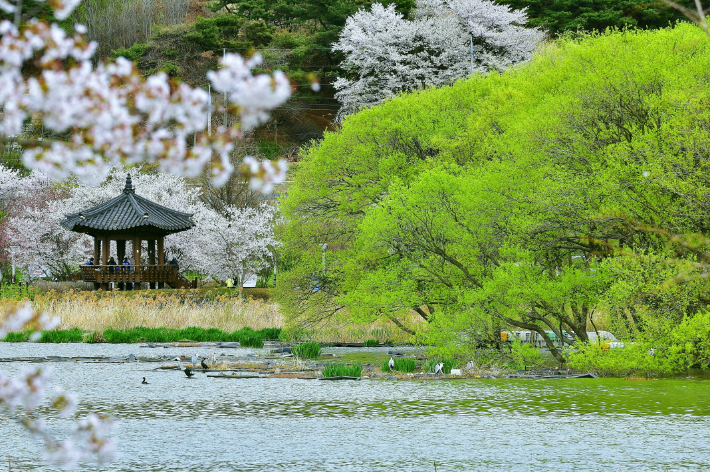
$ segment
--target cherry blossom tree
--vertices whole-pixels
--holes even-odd
[[[201,273],[210,275],[220,280],[232,278],[241,284],[248,274],[255,274],[265,267],[271,265],[273,257],[272,251],[279,245],[273,235],[274,208],[266,203],[256,208],[241,208],[228,207],[225,215],[212,210],[205,212],[204,218],[196,221],[196,228],[184,233],[186,261],[190,265]],[[196,233],[192,238],[190,232]]]
[[[271,260],[271,251],[277,244],[273,236],[273,207],[266,205],[246,209],[225,205],[219,212],[204,203],[200,188],[189,185],[184,177],[160,172],[144,172],[140,169],[113,168],[109,170],[106,180],[98,185],[89,185],[76,180],[62,192],[55,191],[50,187],[41,192],[37,191],[35,181],[42,178],[34,174],[27,178],[16,174],[12,185],[18,189],[15,209],[7,219],[5,225],[10,244],[16,247],[15,262],[18,266],[45,267],[53,276],[64,277],[76,271],[78,264],[92,254],[92,238],[87,235],[68,231],[58,224],[66,215],[107,201],[120,195],[125,183],[126,171],[131,173],[134,188],[139,195],[169,208],[193,214],[194,228],[184,232],[166,236],[165,251],[169,257],[177,257],[182,269],[195,270],[205,275],[223,280],[258,271]]]
[[[196,178],[207,166],[215,184],[224,183],[233,169],[228,157],[234,141],[267,118],[269,110],[284,102],[290,94],[290,84],[283,73],[253,76],[250,70],[261,62],[259,54],[246,61],[236,54],[228,54],[220,61],[221,69],[207,74],[213,89],[230,97],[226,112],[237,115],[236,125],[219,127],[213,135],[205,133],[209,100],[206,91],[172,81],[163,73],[144,78],[131,62],[119,57],[115,63],[91,63],[97,45],[84,40],[85,26],[75,25],[75,35],[69,36],[57,25],[34,19],[22,21],[22,0],[0,0],[0,10],[14,16],[15,22],[0,21],[0,106],[4,110],[0,122],[0,141],[16,143],[23,148],[23,163],[53,179],[64,180],[73,176],[85,182],[102,182],[113,168],[127,164],[152,163],[164,172]],[[114,443],[105,436],[112,420],[92,414],[79,421],[70,436],[64,441],[55,440],[46,430],[44,420],[32,413],[45,397],[48,375],[45,369],[33,369],[12,380],[0,372],[0,408],[5,409],[45,445],[46,459],[72,468],[86,458],[110,459]],[[61,218],[62,208],[77,203],[75,198],[48,199],[42,212],[36,205],[22,215],[13,215],[15,243],[27,243],[20,237],[37,237],[41,232],[23,232],[44,217]],[[269,193],[273,181],[283,180],[287,168],[284,160],[275,165],[246,158],[243,171],[251,176],[251,185]],[[47,330],[57,326],[55,322],[33,312],[30,306],[22,306],[0,316],[0,339],[9,331],[20,329],[30,322]],[[56,18],[63,21],[81,0],[47,0]],[[41,124],[55,139],[37,139],[23,135],[23,126],[29,120]],[[61,393],[53,404],[63,414],[70,414],[74,398]],[[51,242],[57,248],[64,241],[61,237]],[[17,180],[5,173],[3,178]],[[42,225],[54,231],[56,226]],[[44,244],[47,238],[37,240]]]
[[[164,72],[144,78],[129,60],[121,58],[112,63],[91,64],[96,45],[84,39],[85,27],[76,24],[74,36],[69,36],[57,25],[33,19],[23,23],[0,22],[0,105],[5,110],[0,122],[0,134],[24,147],[23,161],[28,167],[38,169],[50,178],[60,180],[75,175],[85,182],[94,179],[103,180],[110,168],[124,164],[155,163],[164,172],[195,178],[207,165],[216,184],[226,181],[233,168],[228,157],[234,141],[240,138],[243,132],[265,121],[269,110],[284,102],[290,96],[290,83],[280,70],[271,75],[251,75],[251,69],[262,62],[258,53],[247,61],[234,54],[227,54],[220,61],[221,69],[207,73],[213,89],[230,97],[226,111],[238,117],[234,126],[218,128],[214,134],[206,134],[209,99],[207,91],[170,80]],[[283,161],[276,165],[249,158],[244,162],[255,186],[264,186],[267,192],[271,183],[284,177],[286,166]],[[23,123],[30,118],[63,139],[42,140],[22,137]],[[80,0],[50,0],[55,16],[60,20],[66,18]],[[19,13],[21,2],[16,5],[0,0],[0,9],[10,13]]]
[[[369,12],[362,9],[347,19],[338,42],[333,45],[333,50],[345,53],[345,59],[341,65],[353,78],[338,78],[334,85],[337,90],[336,97],[342,104],[338,119],[361,108],[375,105],[399,92],[449,84],[473,72],[501,71],[514,64],[529,59],[544,35],[539,29],[523,27],[527,20],[524,10],[511,10],[508,6],[496,4],[488,0],[417,0],[412,20],[407,20],[391,5],[386,8],[380,4],[374,4]]]

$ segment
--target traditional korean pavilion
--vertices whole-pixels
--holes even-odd
[[[129,174],[122,194],[108,201],[77,213],[67,214],[65,219],[60,224],[68,230],[88,234],[94,237],[94,257],[95,265],[81,265],[81,276],[84,282],[93,282],[95,289],[109,290],[109,282],[122,289],[140,288],[140,283],[148,282],[151,288],[163,288],[166,284],[174,288],[191,286],[190,282],[180,275],[176,265],[166,264],[164,252],[164,239],[167,235],[187,230],[193,227],[192,215],[167,208],[136,194]],[[115,240],[117,249],[116,260],[118,266],[108,265],[109,259],[110,242]],[[141,249],[142,241],[147,241],[148,251],[147,258],[142,259]],[[126,241],[132,241],[133,255],[126,254]],[[127,255],[130,260],[131,266],[120,265]]]

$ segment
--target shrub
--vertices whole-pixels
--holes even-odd
[[[281,328],[266,328],[259,330],[259,332],[262,337],[262,339],[269,339],[274,340],[279,339],[281,332]]]
[[[409,358],[394,358],[394,367],[391,371],[389,365],[389,359],[386,359],[383,364],[382,370],[385,372],[397,371],[406,373],[413,372],[416,368],[416,360]]]
[[[527,343],[522,343],[518,340],[515,340],[512,345],[511,354],[515,368],[526,370],[529,365],[533,365],[539,361],[541,356],[539,349],[532,345]]]
[[[238,342],[244,347],[263,348],[264,344],[263,339],[258,332],[253,332],[243,331],[239,336]]]
[[[369,339],[364,342],[364,346],[367,347],[375,347],[379,346],[379,341],[376,339]]]
[[[148,44],[133,44],[130,48],[126,48],[122,47],[116,50],[112,51],[112,55],[114,58],[123,57],[131,61],[136,62],[144,55],[148,48]]]
[[[341,364],[328,364],[323,370],[323,377],[360,377],[362,370],[362,366],[358,364],[351,365]]]
[[[321,349],[321,345],[316,342],[306,342],[296,346],[292,350],[293,354],[298,357],[303,358],[316,358],[320,355]]]

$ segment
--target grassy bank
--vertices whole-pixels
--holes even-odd
[[[96,343],[100,342],[113,343],[128,343],[151,342],[161,343],[172,342],[238,342],[245,347],[263,347],[264,339],[278,339],[281,331],[279,328],[268,328],[256,331],[249,328],[244,328],[230,333],[214,328],[207,329],[195,327],[189,327],[182,329],[158,328],[135,328],[124,330],[108,329],[104,331],[87,331],[75,328],[66,330],[43,331],[39,342],[50,343],[77,342]],[[3,342],[28,342],[31,331],[8,333]]]
[[[238,290],[219,288],[214,289],[180,290],[151,290],[124,292],[105,292],[101,291],[81,292],[70,290],[64,291],[32,292],[31,298],[17,296],[0,299],[0,312],[6,311],[23,299],[30,301],[35,309],[60,317],[62,321],[57,332],[46,335],[45,339],[56,339],[60,342],[80,341],[98,336],[105,340],[105,333],[130,332],[129,340],[106,342],[169,342],[187,339],[195,341],[236,341],[232,334],[245,328],[257,331],[273,328],[282,328],[286,326],[286,320],[278,304],[269,301],[268,289],[254,289],[241,294]],[[391,342],[404,343],[413,342],[412,338],[391,323],[384,321],[368,324],[351,324],[344,322],[331,321],[314,329],[287,328],[281,335],[283,340],[289,342],[315,341],[320,342]],[[213,333],[225,333],[224,337],[217,339],[174,334],[196,328]],[[154,339],[138,333],[140,329],[158,330],[150,334]],[[172,333],[167,340],[159,333]]]

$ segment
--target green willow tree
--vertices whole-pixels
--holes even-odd
[[[710,64],[709,45],[699,28],[684,23],[671,29],[595,34],[550,45],[526,65],[504,73],[483,75],[446,87],[405,95],[348,118],[341,127],[305,152],[282,208],[285,223],[281,232],[291,266],[279,278],[280,297],[293,321],[316,323],[332,315],[365,321],[384,316],[415,332],[404,320],[417,313],[439,350],[451,354],[469,352],[504,328],[537,331],[561,362],[566,355],[553,346],[555,339],[585,341],[601,322],[631,340],[661,339],[689,319],[707,313],[707,279],[669,289],[652,269],[654,257],[681,267],[691,267],[698,255],[686,245],[667,245],[667,238],[647,228],[672,228],[674,232],[710,236],[706,218],[710,197],[710,115],[706,70]],[[321,265],[321,245],[327,243],[325,272]]]

